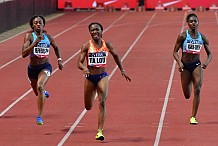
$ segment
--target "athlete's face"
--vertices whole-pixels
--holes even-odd
[[[100,26],[96,24],[92,24],[94,25],[91,25],[90,30],[89,29],[92,38],[94,39],[92,40],[99,40],[102,36],[102,31]]]
[[[33,27],[32,25],[33,30],[37,32],[41,32],[44,26],[43,20],[39,17],[36,17],[33,21]]]
[[[193,16],[189,18],[188,22],[187,22],[190,29],[195,30],[198,28],[199,23],[198,18],[197,18],[194,16]]]

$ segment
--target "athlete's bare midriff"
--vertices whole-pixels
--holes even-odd
[[[90,70],[90,75],[95,75],[100,74],[106,71],[106,68],[105,67],[101,68],[94,67],[88,66],[89,72]]]
[[[35,66],[37,66],[45,63],[48,62],[48,58],[39,58],[36,56],[32,56],[34,57],[30,57],[30,65]]]
[[[195,62],[199,60],[200,60],[200,55],[198,54],[184,53],[183,51],[182,56],[182,61],[186,63],[189,62]]]

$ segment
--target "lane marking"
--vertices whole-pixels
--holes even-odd
[[[10,105],[4,110],[0,113],[0,117],[1,117],[7,112],[15,105],[27,95],[32,91],[32,88],[27,91],[21,96],[17,99]],[[93,14],[86,18],[78,22],[71,27],[70,27],[71,29],[75,27],[77,27],[75,26],[82,22],[97,14],[98,13],[93,13]],[[67,63],[77,55],[79,55],[77,54],[81,51],[79,50],[69,58],[64,62],[63,61],[63,65],[65,65]],[[109,26],[104,32],[108,30],[110,28],[111,28],[114,23],[115,23],[127,14],[127,12],[125,13],[110,25]],[[60,69],[56,68],[53,72],[52,75],[58,71]],[[60,36],[60,34],[64,34],[62,32],[58,34],[54,37]],[[70,30],[69,28],[68,30]]]
[[[4,110],[0,113],[0,117],[1,117],[7,112],[15,105],[27,95],[32,91],[32,88],[27,91],[21,96],[17,99]],[[71,27],[67,29],[68,31],[73,28],[75,27],[82,22],[92,17],[98,13],[93,13],[93,14],[80,21],[79,21]],[[63,64],[66,64],[68,62],[73,58],[79,53],[79,51],[77,52],[64,62]],[[7,64],[7,65],[11,63],[20,58],[22,57],[20,56],[16,58],[8,63]],[[62,33],[67,31],[62,31],[62,32],[58,34],[53,38],[60,36],[60,34],[64,34]],[[53,72],[52,74],[56,73],[58,70],[58,68],[56,68]],[[5,64],[4,67],[6,66]],[[1,67],[0,69],[2,69]]]
[[[166,114],[166,110],[169,98],[171,88],[174,74],[176,65],[176,63],[175,58],[174,60],[171,71],[170,78],[168,84],[167,91],[166,91],[164,103],[162,109],[161,116],[159,121],[158,128],[154,144],[154,146],[158,146],[160,141],[161,134],[163,127],[164,119]],[[184,30],[186,19],[187,12],[185,12],[184,15],[182,23],[182,27],[180,32],[182,32]]]
[[[80,21],[79,21],[75,24],[67,29],[66,29],[58,34],[53,37],[55,38],[70,30],[74,28],[79,24],[82,22],[83,22],[97,14],[98,13],[93,13],[93,14]],[[21,55],[12,60],[8,62],[0,67],[0,70],[7,66],[7,65],[11,64],[17,60],[23,57]],[[18,36],[18,35],[23,33],[27,31],[27,30],[24,31],[16,35],[13,37],[10,38],[10,39],[15,37],[16,36]],[[5,42],[7,40],[6,38]]]
[[[57,146],[62,146],[72,133],[78,124],[84,116],[86,114],[87,110],[85,108],[81,113],[80,115],[74,123],[69,130],[58,144]],[[150,19],[144,28],[138,36],[133,43],[129,48],[122,58],[121,61],[122,62],[126,57],[135,45],[139,40],[144,32],[146,31],[150,24],[152,20],[153,20],[157,13],[155,12]],[[109,81],[110,79],[118,68],[118,66],[116,66],[113,70],[109,76]]]
[[[27,29],[14,35],[8,38],[1,41],[0,42],[1,43],[5,42],[18,36],[30,30],[31,29]],[[51,16],[47,18],[47,21],[49,21],[57,18],[64,15],[65,14],[56,14],[55,16]],[[30,25],[28,24],[23,24],[26,25]],[[19,25],[17,28],[20,27]],[[23,26],[22,24],[21,28]]]

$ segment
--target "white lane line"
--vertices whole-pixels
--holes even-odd
[[[0,70],[12,63],[21,58],[21,56],[19,56],[14,59],[8,62],[0,67]]]
[[[31,89],[30,89],[27,91],[21,96],[17,99],[3,111],[0,113],[0,117],[1,117],[7,112],[15,105],[27,95],[33,90]],[[93,13],[93,14],[80,21],[79,21],[71,27],[70,27],[71,29],[75,27],[80,23],[84,21],[97,14],[98,13]],[[73,58],[80,52],[78,51],[74,54],[63,63],[64,64],[66,64],[68,62]],[[53,74],[58,71],[58,68],[56,68],[53,72]],[[60,36],[59,34],[63,34],[62,32],[56,35],[55,37]],[[71,30],[69,29],[68,29],[66,30]]]
[[[176,61],[174,60],[171,71],[170,78],[168,84],[167,90],[165,96],[164,104],[163,105],[160,119],[157,132],[156,134],[155,143],[154,141],[154,146],[158,146],[159,144],[160,139],[163,126],[165,116],[166,112],[166,110],[169,98],[171,88],[172,84],[172,82],[175,70],[176,65]],[[186,17],[185,19],[187,13],[185,11],[182,23],[181,33],[184,29],[184,27],[186,20],[185,22]]]
[[[82,22],[83,22],[97,14],[98,13],[93,13],[93,14],[80,21],[78,21],[78,22],[67,29],[66,29],[58,34],[53,37],[55,38],[70,30],[74,28],[79,24]],[[0,70],[7,66],[8,65],[12,63],[21,58],[23,57],[21,55],[12,60],[8,62],[0,67]],[[16,37],[18,35],[17,33]]]
[[[5,42],[16,37],[17,36],[18,36],[30,30],[31,29],[27,29],[23,31],[8,38],[1,41],[0,42],[1,43]],[[57,18],[64,15],[65,14],[56,14],[56,16],[52,16],[47,18],[47,21],[49,21],[53,19]],[[28,25],[27,23],[26,25]]]
[[[58,144],[57,146],[62,146],[74,130],[78,124],[84,116],[86,114],[87,110],[85,108],[80,115],[74,123],[69,130]],[[144,28],[133,43],[129,48],[122,58],[121,61],[123,61],[135,45],[141,37],[142,35],[147,29],[151,22],[154,18],[156,15],[156,13],[154,13]],[[113,70],[109,76],[109,80],[110,79],[118,68],[117,65]],[[115,24],[114,22],[113,24]]]

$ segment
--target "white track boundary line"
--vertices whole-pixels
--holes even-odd
[[[75,28],[79,23],[80,25],[80,23],[85,21],[91,17],[92,17],[98,13],[93,13],[93,14],[80,21],[79,21],[75,24],[67,29],[66,29],[53,37],[55,38],[70,30],[73,28]],[[8,65],[12,63],[21,58],[23,57],[21,55],[12,60],[8,62],[0,67],[0,70],[7,66]],[[22,33],[25,32],[24,30]],[[18,35],[17,33],[16,37]]]
[[[17,99],[3,111],[0,113],[0,117],[1,117],[7,112],[15,105],[27,95],[33,90],[31,89],[30,89],[21,96]],[[95,13],[86,18],[78,22],[68,29],[69,30],[75,27],[80,23],[84,21],[97,14],[98,13]],[[64,62],[63,65],[67,63],[77,55],[80,51],[79,49],[78,51]],[[112,27],[113,24],[117,21],[121,19],[126,13],[124,14],[120,17],[106,29],[105,29],[104,33],[105,32],[109,29],[108,28]],[[53,72],[52,74],[56,73],[58,70],[58,68],[56,68]],[[61,36],[59,35],[64,33],[62,32],[58,34],[57,34],[54,38],[58,36]],[[64,32],[66,32],[65,30]]]
[[[160,139],[163,126],[164,120],[166,114],[166,110],[169,98],[171,88],[174,74],[176,65],[176,63],[175,58],[174,60],[171,71],[170,78],[168,84],[167,90],[165,96],[165,98],[162,110],[160,119],[157,132],[154,144],[154,146],[158,146],[159,144]],[[186,13],[185,11],[184,16],[182,24],[181,33],[184,29],[184,27],[186,20],[185,22],[185,18],[187,14],[187,11]]]
[[[17,36],[18,36],[28,31],[28,30],[29,29],[25,30],[17,34],[13,35],[13,36],[8,38],[1,41],[0,42],[1,43],[5,42],[16,37]]]
[[[57,146],[62,146],[72,133],[78,124],[84,116],[86,114],[87,110],[85,108],[80,115],[74,123],[66,134],[58,144]],[[156,15],[156,13],[154,13],[150,19],[147,24],[141,32],[133,43],[129,48],[122,58],[121,61],[123,61],[135,45],[141,37],[144,32],[146,31],[150,24],[152,20],[153,20]],[[118,68],[117,65],[113,70],[109,76],[109,81],[110,79],[114,74],[115,72]]]
[[[30,89],[27,91],[21,96],[17,99],[3,111],[0,113],[0,117],[1,117],[7,112],[15,105],[27,95],[33,90],[31,89]],[[67,29],[68,31],[73,28],[75,27],[80,23],[88,19],[98,13],[95,13],[78,22],[71,27]],[[77,52],[64,62],[63,64],[65,64],[71,60],[73,58],[80,52],[78,50]],[[53,74],[58,71],[58,68],[57,68],[53,71],[52,75]],[[62,32],[58,34],[53,38],[60,36],[60,34],[63,34],[63,32]],[[13,60],[14,61],[20,58],[21,56]],[[7,63],[7,65],[11,63],[13,62],[11,60],[10,63]],[[5,64],[4,67],[6,66]],[[65,30],[64,32],[66,32]],[[2,69],[1,67],[0,69]]]
[[[5,42],[16,37],[17,36],[18,36],[28,31],[30,29],[27,29],[23,31],[18,33],[19,34],[16,34],[8,38],[1,41],[0,42],[1,43]],[[51,16],[51,18],[48,18],[47,21],[49,21],[64,15],[65,14],[55,14],[58,16]],[[28,25],[28,23],[26,24],[27,25]],[[18,25],[18,27],[19,27],[19,26]],[[24,25],[25,25],[25,24],[24,24]]]
[[[8,62],[0,67],[0,70],[12,63],[21,58],[21,56],[19,56],[14,59]]]

